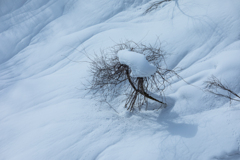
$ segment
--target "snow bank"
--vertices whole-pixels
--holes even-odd
[[[148,77],[152,75],[156,72],[156,67],[151,64],[150,65],[143,54],[138,53],[126,50],[120,50],[117,55],[118,55],[120,63],[128,65],[131,69],[131,76],[134,77]]]

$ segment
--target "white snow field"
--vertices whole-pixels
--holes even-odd
[[[240,160],[240,102],[234,102],[230,104],[228,100],[203,92],[203,82],[213,75],[220,79],[236,93],[240,94],[240,0],[178,0],[166,3],[159,8],[147,14],[142,14],[153,1],[145,0],[0,0],[0,160],[144,160],[209,160],[213,159],[234,160]],[[129,112],[124,107],[124,102],[118,99],[113,102],[116,112],[106,104],[101,104],[85,95],[82,83],[89,79],[89,65],[87,57],[126,40],[147,44],[154,44],[157,40],[161,42],[162,49],[169,54],[166,60],[169,68],[181,68],[180,76],[193,85],[187,84],[181,80],[175,80],[171,87],[166,90],[168,105],[167,109]]]

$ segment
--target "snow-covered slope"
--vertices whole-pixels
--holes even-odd
[[[240,28],[240,0],[227,1],[221,0],[181,0],[165,3],[163,7],[147,14],[143,14],[151,2],[147,0],[49,0],[0,0],[0,160],[17,160],[74,159],[89,160],[93,159],[110,160],[114,159],[125,160],[160,160],[196,160],[223,159],[236,160],[240,159],[240,104],[235,102],[230,105],[226,99],[215,97],[201,90],[203,82],[209,78],[212,74],[223,80],[237,93],[240,93]],[[100,104],[84,96],[82,83],[89,78],[87,59],[85,54],[98,53],[100,49],[104,49],[125,40],[131,40],[148,44],[154,44],[158,39],[162,44],[163,49],[171,55],[165,60],[170,68],[179,67],[183,69],[179,74],[188,82],[195,86],[189,85],[177,79],[166,92],[169,107],[161,111],[145,111],[130,113],[123,108],[123,103],[116,101],[114,106],[118,114],[106,104]]]

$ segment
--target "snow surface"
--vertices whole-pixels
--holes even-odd
[[[158,9],[147,14],[143,14],[146,9],[152,1],[146,0],[23,0],[0,0],[0,160],[7,160],[72,160],[76,159],[85,160],[147,160],[208,160],[213,159],[240,160],[240,103],[234,102],[230,105],[226,99],[219,98],[202,91],[203,82],[213,75],[220,79],[237,93],[240,93],[240,62],[240,0],[178,0],[166,3],[163,8]],[[136,42],[147,44],[154,44],[159,40],[163,50],[170,54],[165,61],[169,68],[182,68],[180,74],[191,86],[180,80],[175,80],[173,85],[165,92],[169,107],[159,111],[152,110],[130,113],[125,110],[121,97],[111,102],[117,113],[106,104],[100,104],[88,98],[83,90],[83,83],[90,79],[86,54],[89,56],[125,40],[132,40]],[[155,103],[149,105],[159,107]]]
[[[125,64],[129,66],[131,70],[131,76],[134,77],[148,77],[152,75],[156,72],[156,67],[151,64],[148,62],[143,54],[138,53],[126,50],[120,50],[117,54],[120,62],[121,64]]]

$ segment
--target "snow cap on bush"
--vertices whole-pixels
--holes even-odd
[[[132,77],[149,77],[155,73],[157,68],[148,62],[143,54],[138,53],[127,50],[120,50],[117,55],[118,55],[119,60],[121,64],[124,64],[130,67],[131,71],[132,71],[131,74]]]

